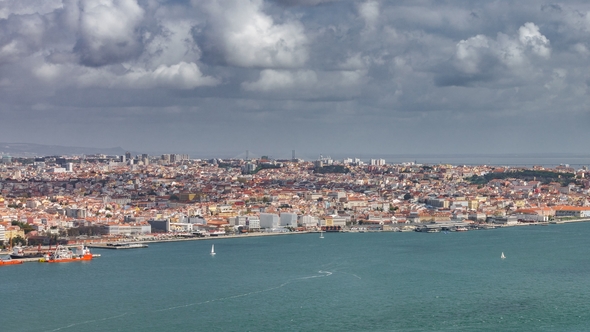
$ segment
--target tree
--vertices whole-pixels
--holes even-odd
[[[26,245],[26,240],[19,235],[17,236],[12,238],[12,240],[11,240],[13,245]]]
[[[27,234],[32,231],[34,230],[34,229],[30,224],[21,222],[14,220],[10,223],[14,226],[18,226]]]

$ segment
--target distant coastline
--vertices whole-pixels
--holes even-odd
[[[307,161],[316,160],[320,155],[329,156],[336,160],[347,158],[359,158],[363,160],[368,160],[374,158],[384,159],[388,164],[395,164],[411,162],[431,165],[440,164],[463,165],[490,165],[524,167],[538,165],[547,167],[567,164],[575,168],[583,166],[590,166],[590,154],[578,153],[549,152],[545,153],[397,153],[339,152],[323,151],[325,152],[295,151],[296,157]],[[9,155],[13,157],[26,158],[51,155],[75,156],[96,154],[121,155],[128,151],[134,154],[140,154],[134,149],[130,150],[122,147],[101,148],[37,144],[33,143],[16,143],[0,142],[0,154]],[[202,159],[246,159],[246,150],[243,151],[175,151],[174,153],[188,154],[191,158]],[[291,159],[293,150],[283,151],[248,151],[249,158],[259,158],[263,155],[268,155],[275,159]],[[140,151],[152,155],[171,153],[170,151]]]

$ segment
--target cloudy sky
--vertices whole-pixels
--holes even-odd
[[[95,147],[120,147],[139,152],[161,151],[238,153],[247,149],[256,154],[289,154],[292,149],[307,155],[319,153],[492,153],[587,152],[590,139],[590,4],[584,1],[470,1],[412,0],[405,1],[263,0],[0,0],[0,141]]]

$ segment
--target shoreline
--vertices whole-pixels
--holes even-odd
[[[242,238],[255,237],[273,236],[292,235],[303,234],[320,233],[320,231],[299,231],[295,232],[288,232],[266,233],[262,232],[256,233],[251,233],[214,236],[198,237],[178,237],[166,239],[165,238],[150,240],[124,240],[113,242],[114,241],[95,243],[85,244],[86,247],[97,249],[106,249],[108,243],[118,243],[141,244],[160,243],[177,242],[206,240],[216,240]],[[533,226],[544,226],[583,222],[590,222],[590,218],[583,218],[585,219],[565,220],[557,220],[548,222],[530,223],[519,223],[515,225],[493,225],[497,228]],[[389,233],[408,232],[406,231],[381,230],[361,232],[359,231],[344,230],[330,233],[375,233],[384,232]],[[0,251],[0,255],[9,255],[11,251]],[[49,246],[41,246],[41,250],[49,250]],[[70,247],[75,245],[66,245]],[[417,226],[415,224],[411,226]]]

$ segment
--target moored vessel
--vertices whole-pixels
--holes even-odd
[[[93,259],[93,255],[88,248],[84,246],[80,246],[76,248],[76,253],[67,247],[59,245],[53,253],[46,254],[44,258],[40,259],[40,262],[55,263],[59,263],[81,261],[89,261]]]
[[[0,259],[0,265],[15,265],[22,264],[23,262],[19,260],[11,260],[13,259],[4,260]]]
[[[25,252],[23,247],[19,246],[14,246],[12,252],[9,256],[13,259],[35,258],[40,258],[44,256],[43,252],[38,251],[38,252],[29,253]]]

